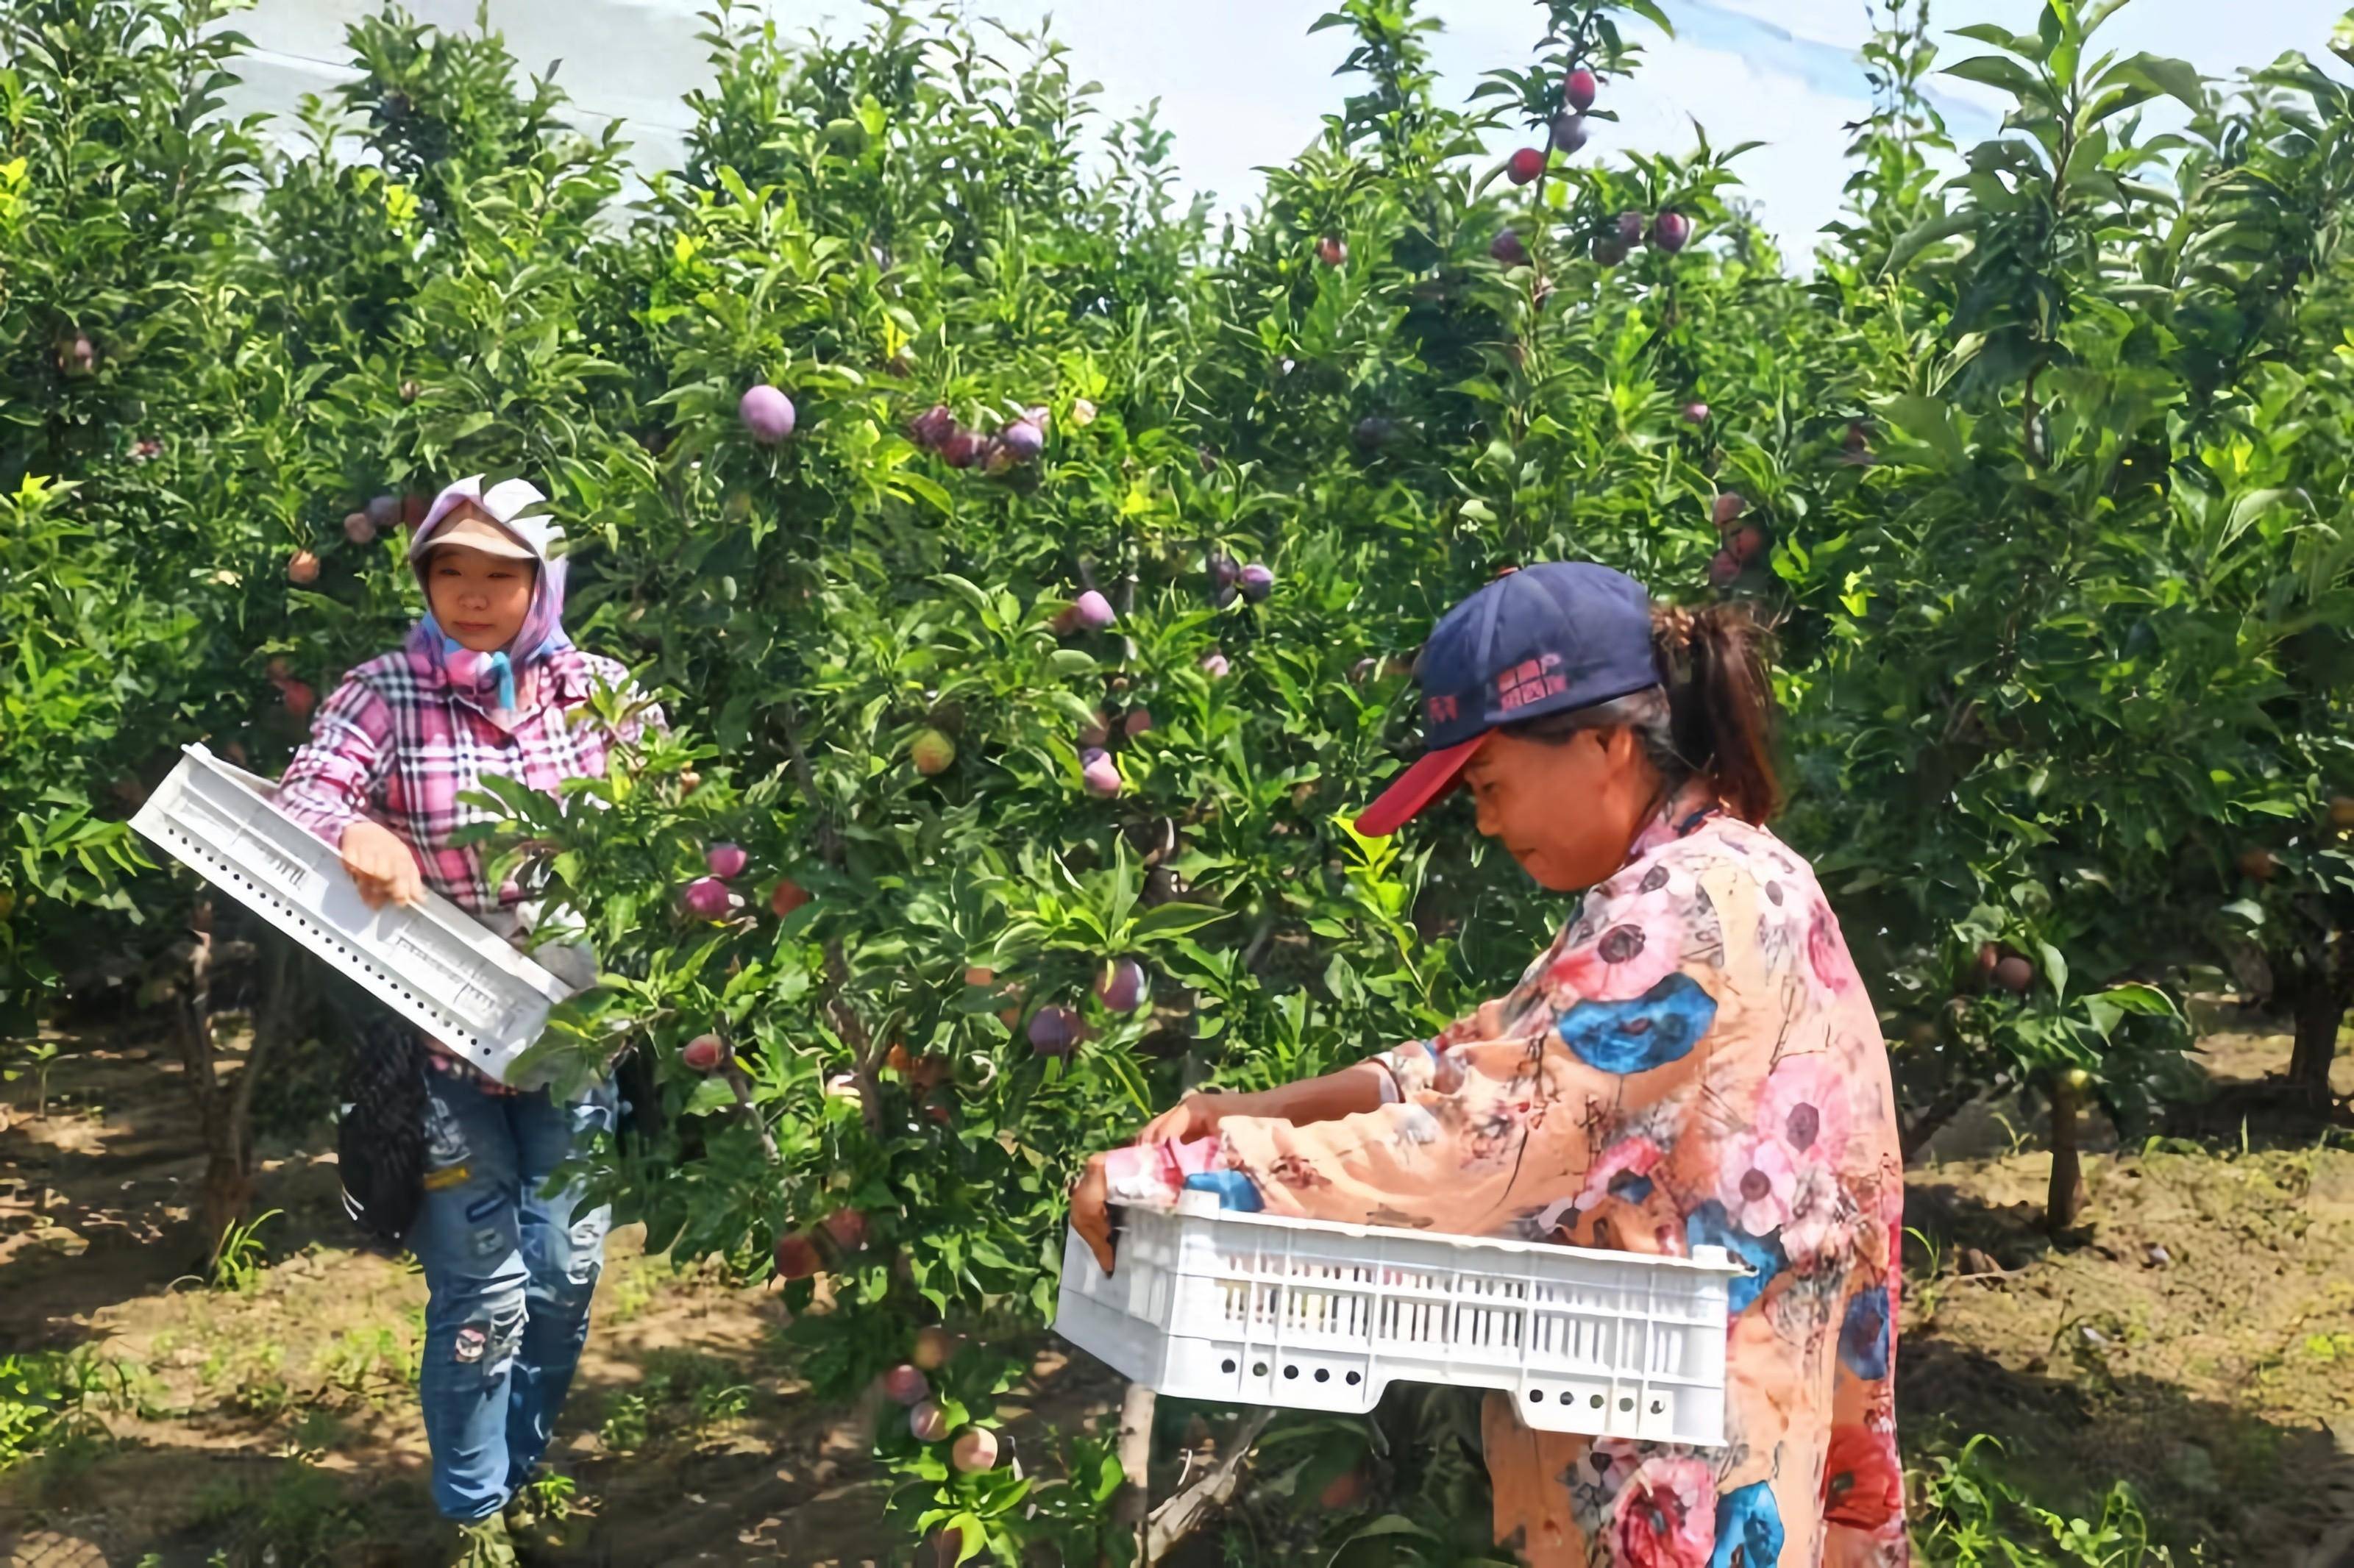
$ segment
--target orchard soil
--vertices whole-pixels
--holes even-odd
[[[2048,1162],[2013,1107],[1950,1128],[1912,1172],[1902,1399],[1908,1450],[1918,1459],[1987,1432],[2004,1445],[1999,1467],[2049,1506],[2083,1512],[2114,1478],[2133,1481],[2162,1539],[2211,1563],[2338,1568],[2337,1531],[2354,1551],[2354,1429],[2327,1430],[2354,1408],[2354,1150],[2346,1139],[2277,1136],[2231,1111],[2256,1078],[2285,1063],[2287,1041],[2255,1028],[2211,1035],[2199,1060],[2211,1087],[2199,1138],[2165,1136],[2087,1159],[2087,1229],[2055,1246],[2037,1228]],[[90,1432],[0,1476],[0,1563],[64,1568],[323,1563],[406,1568],[447,1561],[447,1539],[424,1500],[424,1446],[411,1401],[423,1284],[404,1264],[351,1250],[323,1134],[268,1149],[260,1178],[261,1264],[242,1290],[186,1278],[197,1248],[186,1218],[200,1164],[165,1042],[134,1028],[69,1041],[39,1118],[26,1083],[0,1115],[0,1353],[80,1350],[101,1366]],[[774,1295],[703,1272],[675,1275],[625,1230],[616,1239],[556,1460],[578,1489],[550,1563],[863,1564],[892,1560],[859,1412],[821,1409],[803,1393],[777,1341],[785,1318]],[[1066,1429],[1112,1419],[1117,1381],[1049,1339],[1039,1344],[1023,1407]],[[1035,1418],[1011,1427],[1017,1455],[1037,1448]],[[2354,1092],[2354,1067],[2341,1055],[2340,1093]]]

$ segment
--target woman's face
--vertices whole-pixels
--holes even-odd
[[[1580,731],[1564,741],[1546,742],[1494,732],[1464,768],[1463,782],[1474,799],[1479,832],[1500,842],[1536,882],[1552,892],[1575,892],[1591,886],[1615,874],[1653,803],[1657,779],[1633,732],[1623,727]]]
[[[469,546],[454,545],[433,549],[427,563],[426,583],[434,617],[445,632],[463,647],[476,652],[493,652],[505,648],[519,632],[529,609],[537,570],[534,562],[496,556]]]

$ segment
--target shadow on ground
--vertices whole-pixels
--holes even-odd
[[[332,1563],[419,1568],[447,1561],[447,1535],[429,1511],[412,1387],[421,1282],[404,1265],[349,1249],[329,1163],[281,1139],[260,1177],[269,1266],[243,1293],[175,1286],[196,1246],[179,1198],[197,1171],[174,1064],[157,1044],[118,1035],[76,1041],[58,1076],[63,1109],[0,1132],[0,1352],[79,1349],[96,1377],[85,1436],[0,1477],[0,1563],[64,1568]],[[2311,1142],[2161,1141],[2090,1157],[2086,1230],[2054,1248],[2038,1223],[2049,1161],[2006,1133],[1992,1152],[1940,1155],[1909,1174],[1908,1298],[1899,1388],[1906,1447],[1917,1464],[1983,1433],[2003,1443],[1999,1467],[2032,1499],[2064,1514],[2091,1514],[2113,1480],[2133,1483],[2160,1540],[2214,1565],[2333,1568],[2354,1543],[2354,1464],[2330,1441],[2324,1420],[2354,1410],[2354,1151]],[[591,1508],[552,1564],[858,1564],[885,1563],[895,1545],[858,1414],[817,1408],[776,1350],[777,1298],[645,1257],[625,1230],[601,1282],[588,1357],[559,1436],[558,1461]],[[1066,1431],[1110,1420],[1118,1384],[1086,1357],[1067,1363],[1042,1351],[1027,1404]],[[2216,1054],[2217,1084],[2260,1081],[2275,1042]]]
[[[2001,1445],[1995,1469],[2041,1504],[2064,1515],[2098,1517],[2102,1495],[2118,1479],[2136,1489],[2156,1540],[2175,1549],[2178,1560],[2273,1568],[2336,1568],[2354,1540],[2354,1428],[2342,1425],[2354,1401],[2354,1150],[2318,1145],[2217,1156],[2170,1143],[2123,1160],[2111,1156],[2087,1162],[2092,1198],[2084,1232],[2057,1246],[2043,1234],[2039,1199],[2047,1162],[2035,1156],[1915,1173],[1908,1186],[1908,1293],[1897,1393],[1908,1452],[1951,1451],[1981,1434]]]
[[[727,1563],[821,1568],[879,1568],[905,1537],[882,1522],[885,1489],[866,1457],[871,1440],[863,1413],[816,1410],[756,1353],[729,1360],[677,1349],[608,1360],[604,1376],[580,1385],[563,1422],[561,1468],[576,1481],[588,1510],[564,1526],[562,1542],[531,1559],[554,1568]],[[0,1491],[0,1549],[16,1542],[8,1568],[206,1568],[207,1563],[358,1564],[365,1568],[440,1568],[451,1560],[451,1536],[427,1503],[422,1450],[354,1422],[334,1446],[299,1458],[269,1450],[310,1422],[295,1416],[207,1442],[132,1436],[54,1455]],[[638,1449],[611,1452],[591,1435],[600,1414],[656,1378],[684,1373],[707,1381],[739,1380],[761,1392],[737,1416],[692,1431],[658,1432]],[[1072,1430],[1112,1417],[1119,1384],[1091,1363],[1041,1347],[1033,1378],[1011,1395],[1029,1412],[1008,1426],[1013,1452],[1044,1452],[1043,1425]],[[405,1400],[385,1414],[396,1425],[415,1424]]]

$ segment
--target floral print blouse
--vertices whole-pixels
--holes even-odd
[[[1725,1447],[1703,1449],[1531,1431],[1501,1395],[1490,1398],[1483,1421],[1500,1543],[1536,1568],[1758,1568],[1903,1564],[1908,1559],[1892,1395],[1903,1188],[1889,1070],[1877,1017],[1811,869],[1775,837],[1690,794],[1670,804],[1512,991],[1437,1036],[1374,1057],[1395,1082],[1397,1100],[1366,1114],[1314,1125],[1242,1118],[1223,1119],[1214,1147],[1167,1162],[1247,1177],[1267,1213],[1677,1255],[1702,1244],[1723,1246],[1753,1271],[1731,1290]]]

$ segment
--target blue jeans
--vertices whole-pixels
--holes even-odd
[[[509,1096],[487,1093],[477,1080],[426,1069],[426,1188],[409,1245],[421,1265],[429,1291],[419,1390],[432,1463],[433,1500],[445,1517],[466,1522],[497,1513],[541,1459],[587,1338],[590,1303],[600,1271],[610,1209],[581,1209],[578,1186],[545,1192],[550,1175],[597,1132],[613,1130],[618,1101],[610,1082],[567,1106],[545,1092]]]

